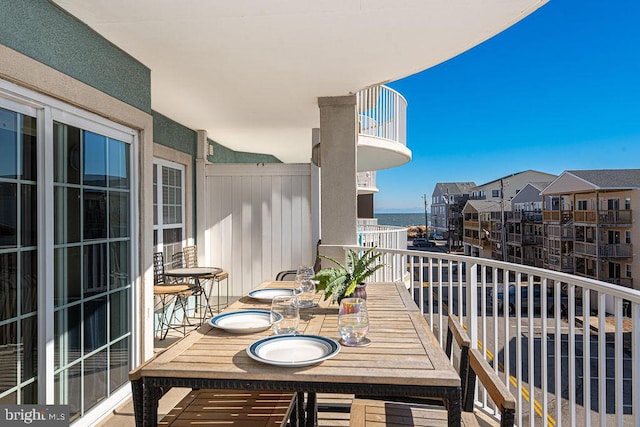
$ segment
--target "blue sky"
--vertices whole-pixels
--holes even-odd
[[[532,169],[555,174],[574,169],[601,169],[640,168],[640,2],[629,0],[596,1],[592,0],[552,0],[539,10],[514,26],[465,53],[435,67],[390,84],[408,99],[408,145],[414,154],[411,162],[398,168],[378,171],[377,182],[380,193],[375,196],[375,212],[423,212],[422,194],[427,194],[429,201],[436,182],[471,181],[481,184],[512,173]]]

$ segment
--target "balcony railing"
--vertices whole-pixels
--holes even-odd
[[[562,425],[640,425],[640,304],[640,291],[564,273],[485,259],[440,253],[399,250],[381,250],[383,262],[389,267],[376,271],[375,282],[403,280],[442,344],[446,335],[446,317],[450,312],[458,315],[466,328],[473,346],[479,348],[517,398],[516,422],[518,426],[529,425],[557,426]],[[475,404],[498,420],[497,412],[482,389],[476,392]]]
[[[374,86],[358,92],[357,95],[357,105],[359,117],[359,133],[363,135],[391,140],[406,146],[406,113],[407,103],[404,97],[394,90],[386,86]]]
[[[595,224],[596,222],[602,225],[630,225],[632,221],[632,210],[613,210],[597,211],[589,210],[581,211],[579,210],[574,212],[575,223],[582,223]]]
[[[360,189],[373,189],[377,190],[376,183],[376,171],[367,171],[365,172],[358,172],[356,176],[357,180],[357,187]]]

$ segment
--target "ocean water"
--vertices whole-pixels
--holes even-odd
[[[420,225],[424,225],[425,219],[424,213],[378,213],[374,215],[378,220],[378,225],[401,226]]]

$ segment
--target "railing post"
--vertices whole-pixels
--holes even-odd
[[[478,332],[478,327],[477,323],[478,315],[478,298],[477,294],[478,284],[478,273],[477,275],[478,266],[477,262],[469,265],[469,271],[467,271],[468,278],[467,283],[467,292],[466,292],[468,324],[467,326],[468,330],[468,334],[471,341],[471,348],[477,348]]]
[[[632,320],[633,322],[632,355],[632,382],[640,381],[640,304],[634,303],[633,308]],[[634,422],[631,424],[638,426],[640,425],[640,393],[638,384],[634,384],[633,400],[632,409]]]

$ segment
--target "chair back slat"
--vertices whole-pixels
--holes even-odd
[[[184,266],[188,268],[198,267],[197,252],[196,246],[185,246],[183,249],[184,262]]]
[[[154,281],[154,285],[166,284],[165,283],[164,257],[162,252],[157,252],[153,254],[153,263]]]

